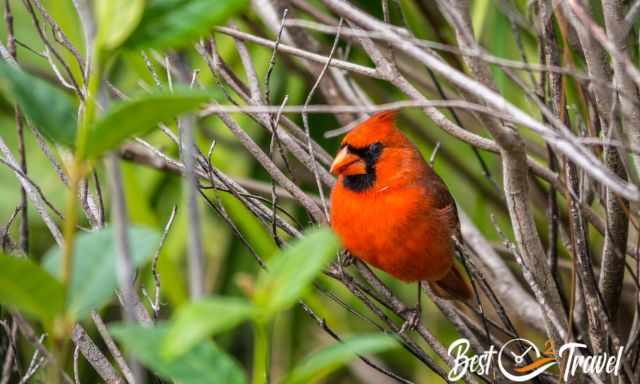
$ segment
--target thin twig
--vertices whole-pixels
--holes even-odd
[[[120,370],[129,384],[136,384],[135,377],[131,369],[128,365],[121,351],[120,351],[108,330],[106,325],[101,317],[96,311],[92,311],[91,316],[98,332],[99,333]]]
[[[161,285],[160,276],[158,270],[158,263],[162,248],[164,244],[175,219],[177,211],[177,206],[173,206],[170,216],[163,230],[160,240],[160,242],[152,260],[152,269],[151,269],[154,281],[154,300],[150,304],[154,313],[154,320],[157,320],[159,316],[160,304],[160,297]]]
[[[340,39],[340,29],[343,23],[343,19],[340,19],[338,26],[338,31],[336,34],[332,47],[327,60],[305,100],[303,108],[302,116],[305,133],[307,137],[307,148],[312,159],[315,159],[310,132],[307,110],[314,94],[331,63]],[[316,161],[312,161],[313,165],[313,172],[327,222],[329,219],[329,213],[324,193],[323,187],[318,174],[318,165]]]

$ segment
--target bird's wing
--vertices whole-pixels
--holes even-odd
[[[455,201],[444,181],[435,172],[431,167],[427,166],[426,165],[424,181],[426,187],[426,191],[429,195],[430,199],[432,202],[432,207],[436,209],[440,215],[444,216],[451,226],[451,229],[457,234],[459,230],[459,221],[457,209]]]

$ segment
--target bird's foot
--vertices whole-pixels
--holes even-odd
[[[405,332],[415,330],[421,322],[421,310],[418,306],[413,308],[408,308],[404,310],[400,313],[404,319],[406,314],[406,320],[402,325],[399,331],[400,334],[404,334]]]
[[[341,252],[339,261],[340,265],[342,268],[346,268],[354,264],[355,263],[355,259],[349,252],[345,251],[344,251],[342,252]]]

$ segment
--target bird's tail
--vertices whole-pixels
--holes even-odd
[[[472,296],[471,288],[456,265],[454,264],[445,277],[437,281],[429,282],[429,285],[434,293],[439,297],[450,300],[459,300],[464,301],[470,299]]]

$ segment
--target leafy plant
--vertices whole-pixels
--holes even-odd
[[[50,326],[52,322],[64,309],[64,290],[60,282],[32,261],[26,258],[19,258],[0,254],[0,303],[7,305],[34,316]]]
[[[183,46],[196,40],[207,32],[212,26],[224,23],[227,20],[245,9],[249,5],[249,0],[151,0],[139,25],[132,33],[124,44],[126,48],[134,49],[155,48],[170,48]]]
[[[186,352],[195,345],[210,336],[230,329],[254,316],[255,308],[248,300],[240,298],[216,297],[209,297],[181,307],[175,315],[169,331],[162,346],[162,351],[167,358],[174,358]]]
[[[370,334],[366,335],[360,335],[351,337],[308,356],[291,371],[283,380],[283,384],[296,384],[312,382],[325,376],[341,366],[348,363],[359,355],[380,352],[397,347],[397,343],[392,337],[382,334]]]
[[[234,370],[231,358],[216,348],[208,337],[228,330],[246,321],[252,321],[255,329],[255,342],[253,383],[265,382],[269,369],[267,361],[270,348],[268,332],[271,322],[277,313],[287,309],[303,296],[313,281],[333,259],[339,246],[336,236],[327,227],[308,231],[301,239],[295,241],[271,259],[266,270],[261,273],[252,299],[220,297],[210,297],[185,305],[178,310],[171,322],[150,329],[138,326],[115,326],[111,330],[125,346],[151,369],[165,378],[186,383],[200,383],[204,376],[216,382],[242,383],[245,378]],[[362,335],[337,344],[310,356],[283,379],[283,383],[301,383],[327,374],[361,354],[384,351],[397,345],[393,339],[384,335]],[[204,370],[203,366],[208,367],[212,365],[223,366],[215,373]]]
[[[172,92],[158,92],[115,104],[99,119],[89,133],[86,151],[87,157],[94,159],[99,157],[109,150],[116,148],[124,141],[133,136],[142,135],[157,127],[158,123],[168,121],[185,112],[193,110],[212,98],[216,94],[186,89],[179,89]]]
[[[97,4],[97,10],[99,27],[98,29],[99,33],[97,39],[104,48],[110,49],[114,49],[120,46],[136,28],[143,15],[145,7],[145,0],[100,0],[96,2]]]
[[[169,333],[172,337],[167,338],[162,348],[166,356],[174,357],[187,350],[193,345],[203,339],[238,324],[243,321],[251,319],[262,327],[272,319],[278,311],[285,310],[301,297],[315,278],[334,258],[339,245],[337,238],[328,228],[310,230],[301,239],[294,242],[270,260],[266,271],[261,272],[252,300],[240,299],[211,298],[183,306],[176,314]],[[211,317],[217,313],[218,317],[214,321]]]
[[[42,266],[27,258],[19,258],[0,254],[0,302],[37,318],[54,337],[62,336],[58,333],[64,331],[71,321],[78,321],[87,317],[93,310],[97,310],[111,299],[117,286],[116,260],[117,256],[113,232],[110,227],[96,232],[83,234],[78,237],[74,246],[75,252],[73,273],[69,289],[65,290],[61,280],[61,270],[62,250],[57,247],[48,252]],[[130,238],[134,263],[138,267],[148,260],[158,245],[159,235],[147,229],[134,227],[130,229]],[[56,322],[64,325],[63,330],[56,326]]]
[[[109,301],[118,285],[116,265],[118,256],[112,228],[107,228],[94,232],[80,234],[77,238],[74,248],[72,274],[66,300],[66,308],[69,317],[74,320],[81,320],[87,317],[92,311],[101,307]],[[154,231],[140,227],[130,227],[129,232],[129,238],[131,255],[134,266],[139,267],[148,261],[159,245],[159,234]],[[44,258],[43,265],[49,273],[61,279],[61,266],[63,255],[63,250],[57,247],[48,252]]]
[[[160,353],[162,341],[166,339],[169,330],[167,326],[162,323],[150,328],[137,325],[114,325],[109,330],[125,348],[125,350],[137,357],[143,363],[161,377],[184,384],[205,384],[210,383],[243,384],[247,382],[246,378],[238,363],[217,347],[213,342],[204,340],[200,342],[187,352],[173,359],[167,359]]]
[[[70,147],[74,146],[76,131],[76,117],[73,103],[67,94],[47,81],[40,79],[12,66],[6,62],[0,62],[0,88],[6,96],[18,105],[26,115],[45,137],[54,142]]]

